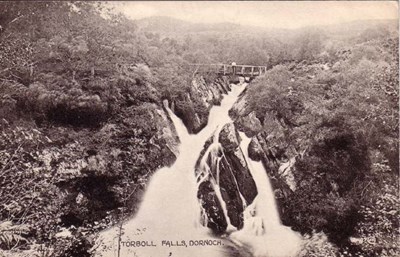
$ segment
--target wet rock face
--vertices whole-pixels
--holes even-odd
[[[248,149],[249,157],[256,161],[262,161],[272,182],[280,180],[289,187],[293,189],[295,188],[293,177],[294,157],[298,155],[298,153],[294,146],[287,141],[285,133],[287,129],[283,122],[279,121],[275,116],[266,112],[262,126],[260,121],[253,112],[246,114],[242,109],[234,123],[237,125],[238,130],[245,132],[249,136],[253,136]]]
[[[224,149],[224,155],[227,166],[232,172],[237,181],[238,187],[241,193],[245,199],[247,203],[251,203],[254,199],[257,194],[256,186],[252,176],[251,175],[246,162],[245,157],[242,151],[239,146],[240,142],[239,139],[239,135],[233,123],[229,123],[223,127],[219,137],[219,141]]]
[[[249,148],[249,157],[254,160],[258,161],[261,160],[265,166],[269,168],[274,170],[279,168],[279,163],[286,158],[285,154],[285,150],[282,145],[278,143],[280,138],[276,138],[274,134],[269,134],[265,132],[262,132],[257,135],[253,137],[250,143]]]
[[[245,207],[252,203],[257,194],[256,186],[247,165],[244,155],[240,148],[240,139],[233,123],[229,123],[222,128],[215,142],[208,140],[196,166],[196,175],[200,175],[202,181],[199,186],[198,195],[208,221],[208,227],[219,233],[224,231],[227,226],[227,221],[224,214],[223,208],[226,207],[227,215],[231,224],[239,229],[243,227],[243,212]],[[219,194],[221,199],[217,199]]]
[[[220,132],[218,140],[219,141],[226,152],[232,152],[238,149],[240,143],[239,140],[239,135],[234,126],[232,123],[227,123],[229,124],[224,125]]]
[[[235,123],[240,131],[242,131],[247,135],[245,136],[251,137],[255,135],[263,129],[262,125],[260,121],[256,116],[256,113],[253,111],[247,115],[239,118],[235,121]]]
[[[207,125],[207,121],[209,112],[209,110],[204,103],[199,101],[199,98],[194,98],[194,101],[189,94],[182,100],[178,100],[174,102],[174,106],[173,110],[176,115],[181,118],[187,129],[189,133],[194,134],[198,133],[202,129]]]
[[[200,96],[202,100],[209,109],[214,105],[220,105],[223,98],[223,94],[227,94],[231,90],[229,82],[226,77],[221,77],[217,78],[214,82],[208,82],[201,76],[196,76],[192,82],[192,89]]]
[[[261,161],[262,158],[265,158],[265,153],[260,142],[257,137],[253,137],[249,145],[248,149],[248,153],[250,158],[255,161]]]
[[[179,98],[172,101],[172,108],[175,114],[180,117],[190,133],[197,133],[207,125],[209,112],[213,105],[220,105],[223,98],[223,94],[227,94],[231,89],[228,79],[225,77],[219,77],[212,82],[208,82],[201,76],[196,76],[193,80],[189,92]]]
[[[201,205],[203,209],[208,220],[207,226],[218,234],[222,233],[226,230],[227,226],[227,222],[224,216],[223,210],[216,194],[210,181],[205,181],[199,185],[198,194],[198,198],[201,199]]]
[[[247,89],[245,89],[239,96],[239,97],[232,107],[229,111],[229,113],[230,117],[234,120],[238,119],[239,117],[243,117],[250,113],[249,108],[249,103],[246,96]]]
[[[162,159],[160,159],[163,165],[171,166],[174,163],[179,153],[178,146],[179,148],[179,139],[175,130],[173,123],[162,108],[153,103],[146,103],[142,105],[144,106],[150,120],[154,122],[155,130],[154,136],[148,141],[154,149],[154,151],[160,151],[161,153]]]
[[[286,134],[287,128],[284,122],[271,113],[266,113],[262,122],[257,118],[256,113],[251,111],[249,104],[252,100],[247,98],[247,93],[245,90],[231,109],[229,114],[234,121],[234,123],[238,130],[244,132],[247,136],[252,137],[248,150],[249,158],[256,161],[261,161],[265,167],[274,189],[274,192],[279,204],[281,198],[286,198],[296,190],[296,182],[294,178],[296,157],[299,153],[294,146],[288,143]]]
[[[263,131],[252,138],[248,150],[250,158],[256,161],[261,161],[266,169],[274,188],[282,189],[278,192],[278,196],[286,195],[295,190],[296,186],[293,175],[294,171],[295,156],[297,156],[297,152],[292,145],[289,144],[284,140],[283,135],[279,135],[279,133],[268,133]]]
[[[158,121],[157,124],[157,131],[156,138],[162,139],[165,143],[165,148],[161,150],[164,152],[170,153],[165,155],[171,157],[165,162],[168,166],[175,162],[177,156],[178,156],[179,152],[178,147],[179,149],[179,139],[176,132],[171,120],[169,118],[166,114],[162,109],[156,109],[155,111],[157,114]]]

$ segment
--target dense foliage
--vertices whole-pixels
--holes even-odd
[[[331,241],[342,246],[347,255],[392,256],[398,254],[397,241],[399,220],[397,216],[399,204],[394,188],[398,187],[398,146],[398,67],[398,43],[395,37],[369,38],[364,33],[362,38],[348,42],[344,49],[337,49],[333,56],[329,54],[323,62],[318,58],[276,66],[252,84],[247,93],[251,111],[255,111],[267,132],[272,117],[280,122],[283,133],[281,140],[296,149],[297,155],[293,171],[296,189],[280,201],[283,222],[297,230],[306,233],[325,231]],[[325,46],[329,46],[330,39],[326,39]]]
[[[0,170],[0,256],[89,256],[94,232],[112,225],[135,212],[151,175],[156,169],[174,162],[177,140],[169,120],[164,116],[162,100],[167,98],[192,133],[202,128],[189,128],[187,116],[207,120],[209,109],[204,105],[203,96],[191,87],[194,74],[193,63],[231,63],[273,66],[265,77],[255,80],[249,88],[250,108],[265,125],[272,114],[284,128],[284,141],[301,152],[295,166],[298,189],[281,202],[284,223],[304,233],[325,232],[331,241],[366,255],[395,256],[399,201],[396,196],[398,165],[398,45],[391,22],[361,30],[357,24],[348,24],[352,29],[350,37],[337,27],[290,30],[272,30],[227,24],[193,24],[163,17],[131,21],[107,8],[107,4],[79,2],[0,2]],[[303,256],[335,256],[336,247],[321,233],[312,234]],[[202,74],[207,83],[212,83],[218,78],[210,74]]]
[[[11,226],[15,234],[7,234],[0,238],[0,249],[31,248],[30,256],[87,256],[92,233],[112,224],[133,213],[136,209],[151,173],[160,167],[171,164],[176,156],[170,148],[177,141],[173,134],[165,135],[165,128],[170,126],[167,119],[158,113],[162,108],[162,99],[171,88],[176,87],[176,93],[188,86],[184,76],[177,76],[181,59],[170,61],[175,55],[158,56],[143,48],[148,45],[145,35],[136,32],[135,24],[93,3],[41,2],[1,2],[0,9],[7,14],[0,19],[0,125],[1,129],[0,140],[0,227],[7,229]],[[161,43],[160,48],[166,48],[169,43]],[[18,253],[10,251],[11,256]],[[159,57],[160,63],[154,61]]]

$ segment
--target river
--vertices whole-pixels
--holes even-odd
[[[227,229],[228,233],[221,236],[214,236],[209,229],[201,225],[201,211],[197,197],[198,184],[194,174],[194,167],[206,140],[212,135],[218,135],[219,131],[223,125],[232,121],[227,113],[247,85],[245,82],[238,85],[233,85],[230,93],[224,96],[220,106],[215,106],[211,109],[207,126],[197,134],[193,135],[189,134],[182,121],[167,108],[168,113],[173,122],[180,140],[179,155],[175,163],[170,167],[160,169],[152,177],[137,215],[123,224],[101,232],[97,244],[96,256],[113,257],[211,257],[238,257],[295,256],[301,245],[301,238],[289,228],[281,224],[269,179],[261,163],[253,161],[248,157],[247,149],[251,139],[241,133],[241,147],[257,187],[258,195],[251,205],[247,206],[244,213],[244,228],[238,231],[231,227]]]

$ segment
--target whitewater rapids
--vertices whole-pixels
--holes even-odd
[[[254,179],[259,193],[253,203],[245,209],[244,229],[238,231],[231,229],[232,233],[219,237],[212,235],[211,231],[200,224],[201,216],[201,211],[197,197],[198,184],[194,174],[195,164],[206,141],[211,135],[215,135],[224,124],[231,122],[228,112],[246,86],[246,82],[238,85],[232,85],[232,90],[229,94],[224,96],[220,106],[215,106],[211,109],[207,126],[196,135],[190,135],[182,121],[167,108],[168,113],[173,122],[180,140],[179,155],[173,166],[160,169],[153,175],[145,193],[137,215],[123,224],[101,232],[95,246],[95,256],[112,257],[243,257],[251,256],[260,257],[294,256],[298,250],[302,239],[289,228],[281,225],[269,179],[261,163],[252,161],[248,157],[247,148],[250,141],[244,134],[240,133],[242,139],[241,146]]]

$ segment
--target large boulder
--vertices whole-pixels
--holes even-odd
[[[251,140],[248,148],[248,152],[249,158],[250,158],[255,161],[260,161],[265,158],[266,153],[265,153],[263,148],[257,136],[254,136]]]
[[[252,99],[247,99],[248,96],[245,90],[230,110],[230,115],[233,119],[238,130],[243,132],[248,136],[252,138],[248,148],[249,158],[256,161],[261,161],[267,172],[274,190],[275,197],[278,201],[278,205],[291,194],[296,190],[296,182],[294,177],[296,156],[299,154],[295,146],[287,140],[287,134],[289,129],[283,120],[278,119],[273,113],[266,112],[262,124],[255,112],[250,109],[249,103]],[[279,207],[281,212],[282,206]]]
[[[198,198],[202,200],[200,202],[208,221],[207,226],[215,232],[219,234],[224,232],[227,228],[227,224],[221,204],[215,191],[212,183],[208,180],[203,182],[199,185],[198,192]]]
[[[262,129],[262,125],[260,121],[256,116],[255,110],[247,115],[242,117],[240,117],[235,121],[235,125],[237,126],[239,130],[245,132],[246,136],[251,137],[259,133]]]
[[[209,112],[213,105],[220,105],[223,98],[223,94],[227,94],[231,89],[228,79],[224,77],[217,78],[211,81],[207,81],[203,76],[195,76],[192,82],[192,86],[186,94],[181,95],[179,99],[173,99],[171,102],[171,107],[176,115],[181,118],[190,133],[195,134],[197,133],[207,125]]]
[[[257,194],[256,186],[252,176],[251,175],[244,155],[240,147],[239,135],[233,123],[228,123],[223,127],[219,136],[219,141],[221,144],[224,151],[224,158],[222,160],[226,161],[227,166],[226,168],[231,170],[238,184],[239,190],[247,202],[247,203],[251,203],[254,199]]]
[[[284,163],[288,162],[291,158],[298,155],[296,148],[289,142],[288,142],[286,133],[287,129],[284,124],[276,118],[272,114],[266,113],[262,127],[262,131],[258,133],[253,137],[249,146],[249,157],[252,159],[257,161],[261,160],[266,168],[268,169],[277,171],[280,166]]]
[[[252,203],[257,194],[257,189],[254,181],[248,168],[246,160],[240,148],[240,142],[238,133],[232,123],[224,125],[217,137],[212,137],[207,141],[198,161],[196,165],[196,174],[200,181],[198,193],[198,196],[202,204],[203,209],[208,221],[207,226],[215,231],[219,233],[224,231],[227,227],[227,221],[225,216],[224,207],[229,219],[230,224],[239,229],[243,227],[243,212],[245,207]]]

